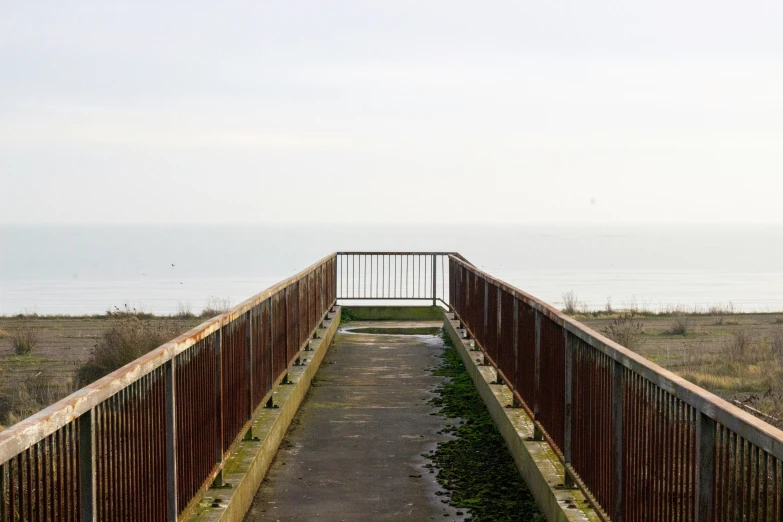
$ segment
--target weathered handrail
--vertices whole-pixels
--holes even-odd
[[[305,270],[273,286],[17,424],[0,433],[0,522],[34,519],[79,520],[112,520],[120,516],[135,520],[176,520],[220,474],[224,458],[248,430],[253,413],[271,398],[272,389],[285,375],[335,302],[336,254],[330,254]]]
[[[339,252],[324,259],[16,425],[0,433],[0,522],[33,518],[45,511],[57,520],[112,520],[118,512],[139,520],[176,520],[220,474],[224,457],[244,434],[255,410],[262,406],[336,300],[424,299],[448,305],[512,393],[516,404],[526,409],[535,422],[537,438],[548,439],[567,470],[567,485],[578,484],[605,520],[783,520],[783,432],[621,346],[534,297],[476,268],[455,252]]]
[[[740,520],[781,520],[783,496],[783,432],[621,346],[530,295],[454,257],[450,257],[449,300],[461,323],[498,371],[499,378],[512,390],[515,399],[534,419],[538,435],[551,443],[568,470],[568,480],[576,481],[604,517],[613,520],[709,520],[731,518],[737,513]]]

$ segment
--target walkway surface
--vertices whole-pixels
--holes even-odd
[[[253,502],[245,521],[288,520],[368,521],[389,520],[460,520],[462,513],[444,503],[436,493],[440,488],[423,454],[435,449],[437,443],[448,437],[438,433],[451,421],[437,415],[429,401],[442,378],[431,375],[429,369],[440,364],[439,355],[444,347],[440,336],[351,333],[353,329],[371,326],[420,327],[439,327],[442,323],[406,322],[351,322],[341,328],[267,475]]]

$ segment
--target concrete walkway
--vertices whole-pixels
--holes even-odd
[[[460,520],[462,513],[442,502],[436,494],[440,489],[434,474],[425,466],[429,461],[422,456],[448,436],[437,433],[451,421],[431,413],[435,411],[428,402],[433,396],[431,391],[442,379],[431,375],[428,370],[441,362],[437,356],[443,349],[441,338],[430,335],[384,335],[349,332],[355,328],[374,326],[441,326],[442,323],[406,322],[384,323],[352,322],[341,328],[267,475],[253,502],[245,521],[296,521]]]

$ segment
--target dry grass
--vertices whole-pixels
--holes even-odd
[[[783,392],[783,358],[779,350],[783,350],[783,331],[773,331],[767,336],[758,335],[748,328],[740,326],[729,334],[716,351],[696,351],[689,355],[685,370],[677,372],[683,377],[708,390],[718,394],[729,400],[741,399],[764,413],[769,413],[771,405],[756,400],[760,396],[748,394],[761,394],[768,397]]]

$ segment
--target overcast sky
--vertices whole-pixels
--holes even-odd
[[[0,222],[279,222],[283,221],[600,222],[783,222],[783,1],[657,0],[653,2],[583,1],[395,1],[83,2],[0,0]]]

